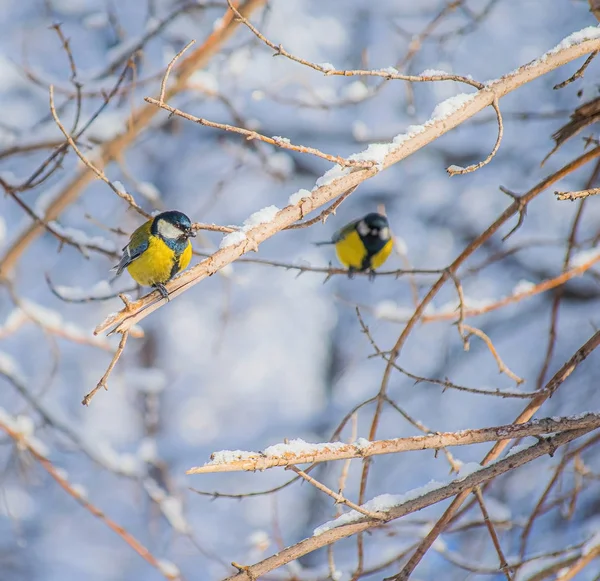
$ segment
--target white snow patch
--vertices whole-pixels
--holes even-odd
[[[267,164],[271,170],[282,175],[283,177],[287,177],[291,175],[295,167],[293,159],[289,154],[283,151],[278,151],[269,155],[267,159]]]
[[[596,532],[584,545],[582,549],[582,555],[584,556],[589,554],[597,549],[600,544],[600,532]]]
[[[410,319],[414,312],[414,308],[410,307],[400,307],[395,301],[389,300],[384,300],[375,305],[374,312],[375,317],[381,319],[397,322],[405,322]]]
[[[89,289],[84,289],[80,287],[56,286],[55,289],[58,294],[65,299],[70,300],[78,300],[98,298],[103,298],[112,294],[113,292],[108,281],[100,281]]]
[[[390,494],[385,494],[375,497],[362,505],[362,508],[371,512],[386,512],[393,508],[422,496],[428,493],[436,490],[446,485],[446,483],[432,480],[427,485],[410,490],[403,494],[396,495]],[[352,510],[331,521],[325,523],[314,530],[313,535],[318,536],[334,528],[357,521],[366,516],[354,510]]]
[[[464,171],[465,168],[461,166],[453,164],[447,168],[448,173],[449,172],[460,172]]]
[[[170,561],[163,559],[158,559],[158,568],[161,573],[166,577],[172,579],[176,579],[180,578],[180,572],[178,568],[175,564]]]
[[[341,165],[334,165],[334,166],[317,179],[315,187],[313,191],[323,186],[325,186],[350,173],[350,168],[339,166]]]
[[[368,87],[361,81],[354,81],[344,88],[342,92],[344,96],[352,101],[357,102],[361,101],[369,96],[370,92]]]
[[[213,94],[217,93],[219,89],[218,81],[214,74],[207,71],[200,70],[193,73],[189,78],[188,85],[193,88],[197,88],[208,93]]]
[[[418,76],[426,77],[439,76],[447,76],[451,73],[441,70],[435,69],[425,69],[425,70],[421,72]]]
[[[71,487],[73,491],[78,496],[83,499],[87,499],[88,497],[88,493],[86,488],[81,484],[75,483],[77,484],[72,484]]]
[[[288,205],[295,205],[302,201],[303,199],[312,197],[312,192],[305,189],[301,189],[296,192],[290,195],[288,199]]]
[[[345,444],[340,442],[322,443],[313,444],[308,443],[301,439],[294,439],[286,443],[280,443],[267,447],[263,452],[264,455],[268,457],[279,457],[287,454],[304,455],[328,451],[332,452],[338,449],[345,447]]]
[[[137,188],[140,194],[150,202],[157,203],[161,200],[161,196],[160,192],[157,187],[153,184],[149,182],[144,181],[137,184]]]
[[[463,107],[468,103],[474,99],[477,93],[460,93],[441,102],[435,107],[428,124],[446,118]]]
[[[90,236],[80,230],[69,227],[64,227],[54,221],[49,222],[50,227],[58,234],[67,238],[75,244],[85,247],[95,247],[108,252],[116,252],[117,249],[115,243],[100,236]]]
[[[408,247],[406,241],[401,237],[397,235],[394,235],[394,237],[395,247],[398,253],[404,256],[408,256]]]
[[[354,138],[358,141],[362,141],[366,140],[369,133],[367,124],[360,120],[355,120],[352,125],[352,134]]]
[[[280,210],[281,209],[274,205],[270,205],[253,213],[243,222],[242,233],[246,232],[259,225],[272,222]]]
[[[546,55],[550,55],[575,45],[580,44],[585,41],[600,38],[600,26],[590,26],[573,33],[565,38],[551,50],[546,53]]]
[[[317,65],[323,69],[323,70],[328,72],[333,71],[337,70],[336,69],[332,64],[328,62],[323,62],[325,63],[318,63]]]
[[[535,283],[523,279],[518,282],[514,287],[512,291],[512,295],[517,295],[528,292],[536,286]]]
[[[596,248],[580,251],[576,253],[572,256],[571,263],[571,267],[578,267],[583,265],[595,259],[600,259],[600,251]]]
[[[425,131],[425,126],[421,125],[412,125],[407,128],[405,133],[400,134],[396,135],[393,139],[393,143],[398,146],[413,137]]]
[[[396,75],[398,74],[398,70],[395,68],[391,66],[384,68],[378,70],[383,73],[392,75]]]
[[[222,450],[211,453],[211,461],[206,465],[227,464],[241,460],[254,459],[261,456],[258,453],[239,450]]]
[[[34,434],[35,429],[35,425],[32,418],[30,416],[22,415],[17,415],[14,419],[14,430],[26,439],[30,437]]]
[[[6,235],[7,231],[5,219],[1,216],[0,217],[0,246],[1,248],[6,238]]]
[[[0,351],[0,373],[8,377],[13,378],[18,381],[22,383],[24,382],[21,372],[15,359],[7,353]]]
[[[163,514],[175,531],[184,534],[188,534],[191,532],[191,528],[186,519],[183,513],[183,506],[181,500],[173,496],[166,496],[160,503],[160,507]]]
[[[245,233],[241,231],[234,231],[224,236],[219,245],[219,250],[227,247],[236,245],[240,243],[247,238],[246,237]]]

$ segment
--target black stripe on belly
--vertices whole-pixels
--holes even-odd
[[[171,270],[170,277],[169,275],[169,280],[172,278],[179,272],[180,268],[180,262],[181,254],[175,254],[173,260],[173,264]]]

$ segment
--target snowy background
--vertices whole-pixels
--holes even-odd
[[[284,471],[186,476],[184,470],[207,461],[212,451],[226,449],[260,450],[288,438],[325,442],[349,410],[378,392],[385,363],[375,357],[354,313],[358,303],[378,345],[390,349],[403,327],[384,316],[414,308],[408,278],[331,277],[259,264],[236,262],[231,270],[207,279],[143,321],[145,339],[131,339],[104,392],[99,392],[87,409],[79,402],[104,373],[119,339],[93,338],[91,332],[121,301],[66,303],[53,295],[44,276],[57,285],[87,289],[109,278],[110,258],[91,252],[89,260],[46,233],[28,248],[15,269],[12,289],[0,287],[0,351],[13,358],[25,385],[54,417],[78,434],[79,443],[40,419],[10,382],[0,377],[0,406],[10,413],[30,415],[53,463],[84,489],[89,499],[146,545],[158,557],[174,563],[188,580],[221,579],[232,573],[231,561],[249,564],[278,551],[278,536],[286,546],[312,534],[313,529],[336,514],[331,499],[300,482],[273,494],[236,500],[198,495],[188,489],[234,494],[268,490],[292,478]],[[466,165],[485,159],[496,138],[496,119],[491,108],[360,187],[324,225],[281,233],[261,245],[258,258],[319,267],[335,261],[332,247],[313,247],[347,222],[383,205],[415,268],[444,268],[512,202],[498,186],[522,193],[584,151],[582,139],[575,138],[539,167],[553,144],[551,137],[578,105],[597,95],[598,64],[593,62],[583,79],[558,92],[551,87],[576,71],[579,61],[528,84],[500,101],[506,128],[501,148],[493,162],[475,173],[449,178],[444,168],[451,164]],[[370,79],[328,77],[272,54],[243,27],[170,104],[211,120],[236,124],[232,109],[252,128],[343,157],[362,150],[369,142],[386,140],[429,117],[437,102],[469,89],[447,81],[414,85]],[[70,42],[84,91],[110,90],[121,70],[106,72],[154,23],[178,7],[168,0],[109,3],[93,0],[0,0],[0,154],[14,146],[61,138],[48,108],[48,84],[56,85],[57,105],[73,92],[68,61],[51,24],[59,21]],[[285,206],[289,195],[301,188],[310,189],[331,164],[317,157],[288,153],[158,113],[151,125],[106,173],[123,183],[145,209],[177,208],[197,221],[236,225],[265,205]],[[74,502],[34,461],[16,451],[11,438],[0,436],[0,576],[1,580],[152,580],[163,578],[99,521]],[[305,59],[342,68],[380,68],[402,64],[412,35],[422,32],[446,4],[440,1],[275,0],[251,18],[270,39]],[[437,68],[483,81],[501,76],[545,52],[570,33],[597,23],[583,0],[495,0],[463,3],[479,20],[461,8],[447,16],[404,69],[412,74]],[[556,202],[552,187],[531,204],[523,227],[505,243],[500,240],[516,222],[512,221],[470,258],[463,272],[500,251],[517,246],[525,248],[462,281],[468,304],[503,298],[524,281],[536,283],[560,273],[576,204]],[[480,388],[514,388],[514,382],[500,374],[485,344],[474,337],[466,353],[454,324],[444,322],[421,325],[411,334],[398,362],[410,372]],[[82,140],[88,149],[122,131],[133,108],[159,93],[160,76],[175,53],[192,38],[201,43],[225,11],[220,7],[182,12],[146,45],[137,70],[139,85],[128,97],[114,100]],[[491,398],[418,383],[395,371],[388,386],[391,399],[434,432],[510,423],[524,406],[523,400]],[[552,292],[468,321],[488,334],[507,365],[533,390],[546,353]],[[518,554],[519,524],[528,516],[558,460],[545,457],[496,482],[485,496],[494,518],[518,523],[501,536],[506,555]],[[133,230],[142,221],[104,184],[96,179],[57,221],[121,248],[127,239],[107,229]],[[569,283],[561,307],[551,374],[587,340],[598,324],[598,280],[589,275]],[[401,492],[449,476],[445,456],[415,452],[375,460],[366,496]],[[586,541],[598,529],[598,486],[591,480],[570,521],[553,511],[539,522],[529,544],[531,555]],[[600,408],[598,355],[594,353],[537,416],[567,415]],[[444,503],[366,536],[366,567],[382,563],[413,542],[442,510]],[[484,567],[496,567],[497,558],[487,533],[482,529],[443,537],[446,549]],[[9,196],[0,198],[0,257],[31,221]],[[22,193],[23,200],[37,208],[72,179],[78,161],[70,152],[61,169],[40,187]],[[38,152],[0,158],[0,175],[8,181],[24,181],[48,153]],[[469,573],[432,551],[417,571],[419,579],[464,579]],[[588,250],[599,226],[600,200],[590,198],[579,229],[577,251]],[[418,432],[389,406],[382,416],[378,438],[408,436]],[[327,578],[326,553],[321,550],[302,559],[294,571],[300,579]],[[347,581],[355,564],[355,539],[336,544],[336,566]],[[592,165],[564,179],[558,190],[583,189]],[[455,449],[455,457],[464,462],[480,461],[488,444]],[[195,239],[196,250],[213,252],[222,234],[207,232]],[[340,465],[330,464],[313,473],[336,490]],[[351,467],[346,494],[356,500],[361,466],[357,460]],[[374,407],[359,411],[357,436],[367,437]],[[457,297],[450,282],[433,302],[438,309]],[[101,100],[89,97],[82,106],[85,120]],[[35,317],[12,329],[21,308]],[[65,122],[73,120],[73,101],[59,110]],[[593,448],[583,457],[592,471],[599,462]],[[592,564],[577,579],[593,579],[599,569]],[[127,275],[115,281],[115,289],[132,288]],[[434,278],[418,277],[421,297]],[[541,564],[536,561],[518,577],[525,580]],[[396,254],[385,267],[406,266]],[[290,576],[287,568],[269,576],[278,579]],[[71,340],[47,329],[67,329]]]

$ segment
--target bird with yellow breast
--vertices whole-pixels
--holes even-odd
[[[164,285],[178,273],[186,268],[191,260],[192,248],[189,238],[196,235],[189,217],[181,212],[172,210],[160,213],[135,230],[131,236],[129,243],[124,247],[122,256],[118,264],[113,269],[118,277],[126,267],[133,279],[139,284],[156,288],[164,298],[169,299],[168,292]]]
[[[362,218],[351,222],[335,233],[330,241],[316,243],[317,245],[334,244],[337,256],[344,267],[348,268],[350,277],[355,271],[363,272],[368,271],[371,276],[375,275],[375,270],[384,264],[391,254],[393,247],[393,241],[386,216],[378,213],[369,213]]]

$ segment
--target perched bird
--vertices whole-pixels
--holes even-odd
[[[123,249],[123,254],[118,264],[111,270],[115,270],[118,277],[126,267],[133,279],[140,285],[153,287],[159,290],[162,296],[168,300],[168,292],[164,286],[176,274],[187,267],[191,259],[192,249],[189,237],[195,237],[196,233],[192,229],[192,224],[188,216],[178,211],[167,211],[157,215],[134,231],[129,242]]]
[[[393,244],[388,221],[385,215],[377,213],[369,213],[361,219],[351,222],[335,233],[331,241],[315,243],[319,245],[326,244],[334,244],[339,261],[348,269],[351,276],[354,271],[369,271],[372,275],[377,267],[382,266],[392,252]]]

